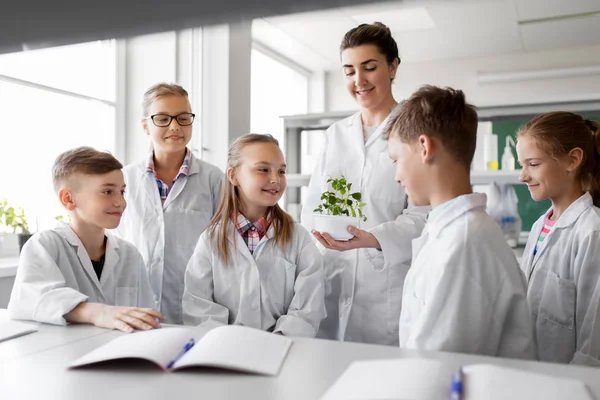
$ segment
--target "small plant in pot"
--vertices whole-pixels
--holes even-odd
[[[10,206],[6,200],[0,202],[0,224],[13,230],[13,232],[17,234],[19,247],[20,252],[23,246],[32,235],[30,232],[23,208]]]
[[[367,217],[363,214],[362,209],[366,204],[362,200],[362,196],[360,192],[352,192],[352,183],[347,182],[343,175],[339,178],[334,178],[330,177],[326,182],[331,185],[331,190],[322,193],[321,198],[322,203],[313,211],[314,215],[314,229],[320,232],[325,232],[331,235],[334,239],[343,241],[352,239],[352,235],[347,230],[350,225],[359,227],[361,220],[366,221]]]

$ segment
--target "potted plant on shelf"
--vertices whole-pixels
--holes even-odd
[[[314,215],[314,229],[320,232],[325,232],[329,234],[336,240],[348,240],[353,237],[347,230],[350,225],[359,227],[361,220],[366,221],[367,217],[363,214],[362,209],[366,204],[362,200],[362,196],[360,192],[351,193],[352,183],[347,182],[343,175],[339,178],[334,178],[330,177],[327,181],[331,186],[331,191],[322,192],[321,199],[322,203],[313,211]]]
[[[23,208],[10,206],[6,200],[0,201],[0,224],[8,228],[12,229],[13,233],[17,234],[19,249],[20,252],[23,246],[32,235],[30,232]]]

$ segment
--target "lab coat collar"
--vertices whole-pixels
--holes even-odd
[[[62,236],[73,246],[79,247],[79,246],[83,247],[83,244],[80,239],[69,224],[63,222],[59,222],[55,229],[58,233]],[[119,246],[117,241],[113,235],[107,230],[105,230],[105,236],[107,236],[107,250],[110,246],[111,249],[118,250]]]
[[[105,259],[100,281],[99,281],[91,263],[90,257],[81,240],[73,230],[71,226],[61,221],[55,229],[55,231],[60,235],[73,247],[77,254],[84,269],[101,294],[102,290],[101,286],[112,273],[116,264],[118,263],[119,257],[118,251],[119,247],[117,238],[114,236],[106,229],[104,233],[107,239],[105,254]]]
[[[263,247],[265,242],[274,238],[275,234],[274,229],[274,225],[275,224],[271,223],[266,233],[260,241],[255,250],[253,255],[248,248],[248,247],[244,240],[237,230],[233,221],[229,220],[227,229],[228,231],[227,237],[230,243],[230,244],[234,245],[235,240],[236,251],[240,253],[245,257],[252,261],[257,257]],[[216,228],[220,230],[220,225]]]
[[[349,118],[348,118],[347,122],[348,126],[354,127],[354,130],[359,132],[359,136],[362,144],[363,142],[365,148],[381,138],[383,131],[387,124],[389,120],[391,113],[387,116],[377,128],[375,132],[371,135],[364,144],[363,128],[361,118],[361,113],[357,112]]]
[[[549,244],[554,238],[554,232],[558,229],[568,228],[575,223],[584,211],[593,206],[593,201],[590,193],[586,193],[572,203],[559,218],[556,222],[554,226],[540,244],[535,255],[531,254],[526,255],[527,259],[526,263],[527,277],[529,279],[537,263],[541,256],[545,251]],[[545,222],[545,219],[551,209],[551,207],[532,228],[531,233],[537,238],[540,234]],[[533,249],[526,249],[529,253],[533,253]]]
[[[190,161],[189,168],[188,177],[194,174],[196,174],[200,172],[200,165],[199,161],[192,152],[190,155]],[[190,151],[191,153],[191,150],[187,150]]]
[[[554,229],[559,228],[566,228],[574,224],[577,220],[581,214],[589,208],[593,206],[593,199],[589,193],[585,193],[571,204],[559,218],[556,222]]]
[[[426,225],[428,233],[436,237],[438,236],[443,229],[455,220],[471,210],[477,209],[481,209],[485,210],[487,201],[487,195],[480,193],[475,193],[471,194],[463,195],[455,199],[453,203],[448,206],[438,214],[437,213],[434,220],[428,220]]]
[[[361,114],[362,113],[358,112],[354,114],[349,118],[347,118],[346,123],[347,126],[360,125],[362,126],[361,120],[360,118]]]
[[[191,152],[190,157],[188,169],[188,176],[195,174],[200,172],[200,166],[198,160],[188,147],[186,151]],[[148,174],[152,175],[147,169],[147,159],[138,164],[139,169],[140,177],[143,177]]]

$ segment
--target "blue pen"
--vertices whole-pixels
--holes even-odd
[[[461,367],[453,373],[452,380],[451,392],[450,396],[450,400],[459,400],[463,399],[463,392],[464,388],[463,383],[464,375]]]
[[[194,346],[195,342],[193,338],[191,338],[183,347],[176,357],[170,361],[167,365],[166,369],[171,369],[178,360],[188,351]]]

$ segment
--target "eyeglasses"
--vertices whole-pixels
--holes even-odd
[[[196,114],[190,113],[183,113],[176,116],[172,116],[165,114],[157,114],[144,118],[144,120],[151,119],[155,126],[160,127],[166,127],[170,125],[173,119],[176,119],[177,123],[181,126],[187,126],[192,125]]]

